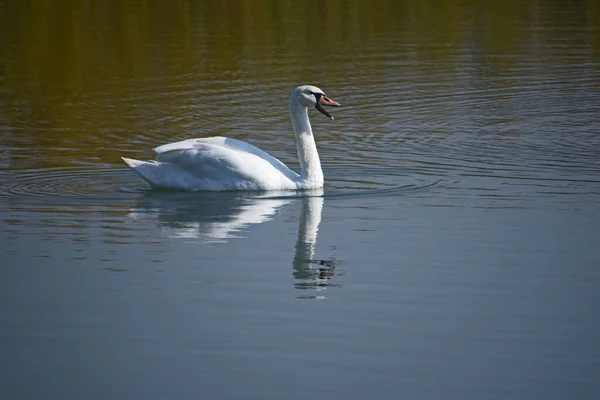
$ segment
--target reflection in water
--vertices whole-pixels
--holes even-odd
[[[317,260],[313,259],[319,226],[321,219],[324,197],[306,197],[302,199],[302,206],[294,258],[293,262],[294,276],[299,282],[295,283],[295,288],[321,291],[332,285],[328,283],[329,279],[334,275],[335,259],[323,260]],[[304,297],[313,298],[313,296],[302,296]]]
[[[141,198],[138,204],[129,214],[131,218],[142,219],[157,215],[159,225],[166,236],[176,238],[198,239],[204,243],[223,243],[235,238],[242,238],[241,233],[252,225],[270,221],[283,206],[297,200],[302,201],[295,252],[292,264],[294,278],[298,281],[294,286],[299,289],[321,291],[330,286],[335,286],[328,283],[329,279],[333,276],[336,263],[336,259],[315,260],[314,255],[318,230],[321,219],[324,200],[322,188],[308,192],[303,192],[299,195],[310,195],[305,197],[292,197],[284,195],[280,197],[256,197],[242,193],[212,193],[200,194],[151,192]],[[302,298],[324,298],[321,296],[302,296]]]
[[[203,196],[197,194],[152,192],[142,198],[138,205],[129,215],[134,218],[145,218],[149,215],[157,214],[159,226],[168,237],[199,239],[205,243],[227,242],[229,239],[240,238],[239,233],[253,224],[258,224],[271,220],[278,210],[292,200],[279,198],[267,199],[251,197],[235,193],[216,194],[208,193]]]

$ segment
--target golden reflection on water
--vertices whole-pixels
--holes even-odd
[[[81,162],[119,163],[117,150],[147,148],[178,135],[186,138],[195,127],[213,134],[224,134],[247,120],[242,114],[267,115],[261,104],[271,109],[284,102],[291,87],[308,82],[347,93],[358,87],[375,92],[388,82],[403,76],[412,81],[433,73],[442,76],[476,66],[488,65],[484,72],[506,77],[518,65],[522,54],[538,54],[541,59],[552,56],[546,50],[563,51],[561,62],[570,63],[569,53],[574,47],[597,65],[600,51],[600,6],[594,1],[534,1],[482,2],[473,0],[449,1],[351,1],[331,0],[320,2],[262,1],[64,1],[59,4],[50,0],[28,2],[0,1],[0,133],[14,149],[9,165],[22,167],[61,166]],[[276,127],[289,128],[284,106],[274,111]],[[247,96],[243,108],[235,102],[242,96]]]

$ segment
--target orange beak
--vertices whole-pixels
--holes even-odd
[[[330,106],[341,107],[341,104],[328,98],[324,95],[321,95],[318,101],[315,106],[316,109],[328,117],[332,120],[335,118],[328,113],[322,106],[324,105],[326,106]]]

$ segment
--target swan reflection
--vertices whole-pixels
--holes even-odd
[[[321,220],[322,210],[324,201],[323,197],[304,197],[302,200],[302,206],[294,257],[293,262],[293,275],[298,281],[295,285],[296,288],[320,291],[332,286],[328,281],[334,274],[336,259],[318,260],[314,259],[315,248],[317,240],[318,230]],[[314,297],[319,298],[319,296],[301,296],[304,297]]]
[[[167,237],[197,239],[205,243],[223,243],[235,238],[241,238],[240,233],[253,224],[259,224],[271,220],[283,205],[290,203],[293,199],[275,198],[268,198],[264,199],[236,194],[207,194],[203,196],[192,194],[154,193],[144,197],[138,204],[137,210],[129,214],[134,218],[146,216],[149,212],[158,214],[158,223]]]
[[[295,287],[304,290],[321,291],[333,285],[328,282],[334,274],[336,259],[314,259],[315,250],[324,201],[323,189],[298,193],[305,197],[291,197],[288,191],[287,196],[273,197],[273,193],[263,197],[236,194],[214,193],[204,195],[164,193],[152,192],[141,198],[136,208],[130,212],[130,217],[140,219],[155,215],[163,234],[168,237],[194,239],[206,243],[225,243],[232,239],[239,238],[251,225],[264,223],[275,218],[285,205],[300,201],[301,205],[294,256],[292,262],[293,276],[296,280]],[[304,298],[323,298],[320,296],[300,296]]]

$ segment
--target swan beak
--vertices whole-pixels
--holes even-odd
[[[323,95],[323,96],[320,97],[318,102],[316,103],[315,108],[323,114],[332,120],[334,120],[334,117],[327,111],[322,107],[323,105],[330,106],[341,107],[341,104],[330,99]]]

